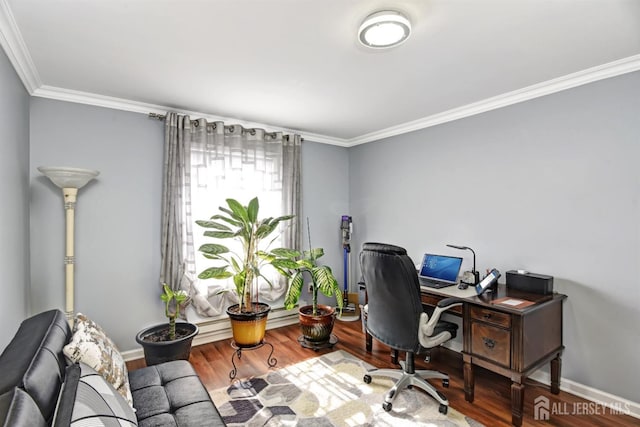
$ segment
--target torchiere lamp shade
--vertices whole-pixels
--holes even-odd
[[[98,176],[99,172],[95,170],[66,167],[49,167],[41,166],[36,169],[46,176],[57,186],[61,188],[74,188],[78,189],[83,187],[92,179]]]

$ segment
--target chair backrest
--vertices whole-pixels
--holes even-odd
[[[407,254],[405,249],[397,246],[379,243],[364,243],[360,258],[361,270],[367,293],[367,302],[368,308],[366,326],[370,334],[378,340],[395,349],[403,351],[417,352],[421,346],[418,340],[418,331],[420,315],[423,311],[420,296],[420,286],[414,264]]]

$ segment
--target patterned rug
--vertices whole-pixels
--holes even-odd
[[[447,415],[439,414],[437,402],[425,393],[416,389],[402,391],[395,400],[391,411],[387,413],[382,408],[383,397],[393,384],[392,379],[374,378],[370,385],[364,383],[363,376],[372,366],[343,351],[336,351],[273,371],[244,383],[237,382],[230,386],[210,393],[225,422],[230,426],[306,426],[313,427],[394,426],[465,426],[476,427],[482,425],[450,407]]]

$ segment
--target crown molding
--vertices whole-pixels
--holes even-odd
[[[289,133],[295,132],[301,134],[303,138],[316,142],[346,147],[354,146],[419,130],[468,117],[530,100],[601,80],[640,70],[640,54],[629,57],[567,75],[490,98],[413,121],[349,139],[345,139],[291,129],[282,128],[268,124],[242,121],[234,118],[211,115],[203,112],[179,110],[181,113],[210,120],[232,121],[247,127],[256,127]],[[146,103],[43,85],[31,92],[34,96],[142,113],[151,113],[164,114],[175,109],[168,106]]]
[[[10,8],[5,0],[0,0],[0,45],[4,50],[13,66],[28,92],[32,94],[35,89],[41,86],[41,81],[39,75],[16,23]]]
[[[317,142],[347,147],[349,145],[347,140],[340,139],[312,133],[306,133],[301,131],[263,123],[245,121],[230,117],[219,116],[197,111],[178,109],[168,106],[141,102],[120,98],[44,85],[43,85],[33,91],[32,96],[101,107],[145,114],[152,113],[163,115],[168,111],[177,111],[182,114],[214,121],[233,122],[249,128],[262,128],[267,129],[271,132],[296,133],[301,135],[303,138]]]
[[[312,133],[307,133],[299,131],[297,133],[302,134],[303,138],[312,141],[320,143],[338,146],[343,147],[349,147],[352,145],[349,139],[346,139],[335,137],[318,134]]]
[[[233,118],[218,116],[200,112],[179,110],[182,113],[211,120],[231,121],[247,127],[256,127],[289,133],[297,133],[307,140],[344,147],[350,147],[411,132],[468,117],[594,82],[605,79],[640,70],[640,54],[629,57],[560,77],[426,117],[352,138],[347,139],[289,129],[262,123],[248,122]],[[17,73],[30,95],[35,96],[146,114],[151,113],[164,114],[168,111],[176,111],[173,107],[148,103],[43,85],[38,73],[6,0],[0,0],[0,43]]]
[[[134,101],[126,99],[107,96],[91,93],[56,87],[46,85],[42,85],[38,88],[31,95],[38,97],[70,102],[89,105],[145,114],[151,113],[164,114],[168,111],[172,111],[171,108],[153,104]]]
[[[601,80],[640,70],[640,54],[629,57],[567,75],[490,98],[420,119],[384,129],[347,140],[349,145],[353,146],[386,138],[430,127],[497,109],[576,87]]]

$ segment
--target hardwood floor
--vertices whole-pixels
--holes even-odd
[[[266,360],[270,350],[267,346],[256,350],[243,352],[241,361],[236,363],[238,367],[238,378],[243,379],[264,374],[270,369],[276,369],[338,349],[343,350],[379,368],[399,367],[391,363],[389,348],[374,340],[372,352],[367,354],[360,322],[343,322],[337,321],[333,331],[340,341],[333,348],[315,351],[301,347],[297,341],[300,334],[298,325],[289,326],[268,331],[265,339],[276,347],[273,355],[277,360],[277,367],[268,368]],[[511,426],[510,397],[510,383],[508,379],[481,368],[475,368],[475,399],[473,403],[466,402],[464,396],[461,355],[445,348],[439,348],[432,352],[431,362],[427,363],[420,357],[416,358],[416,369],[434,369],[448,373],[450,377],[450,388],[443,389],[438,381],[434,383],[448,398],[452,407],[489,427]],[[550,394],[549,387],[529,379],[526,384],[523,426],[640,426],[640,420],[626,415],[614,414],[608,409],[562,391],[557,395]],[[229,375],[233,350],[230,345],[230,339],[193,347],[190,360],[208,390],[214,390],[230,384]],[[533,400],[540,395],[547,397],[557,411],[551,414],[549,421],[536,421],[533,417]],[[145,366],[143,359],[126,363],[130,371]],[[576,410],[587,414],[568,415]]]

